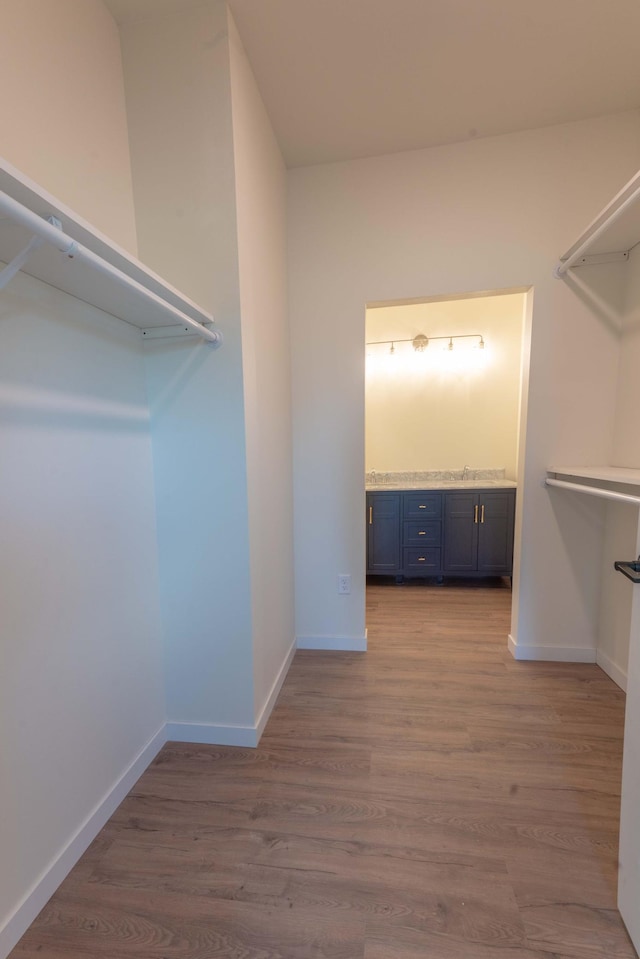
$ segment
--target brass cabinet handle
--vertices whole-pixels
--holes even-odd
[[[426,535],[426,531],[418,531],[418,536],[424,536]]]
[[[474,524],[478,524],[478,505],[476,504],[474,508]]]
[[[418,557],[418,562],[424,562],[426,561],[426,557]]]
[[[369,525],[372,525],[372,518],[373,508],[371,505],[369,508]]]
[[[481,509],[481,516],[480,520],[481,524],[484,524],[484,520],[485,506],[486,505],[482,504]]]

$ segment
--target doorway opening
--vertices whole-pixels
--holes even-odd
[[[518,483],[522,473],[530,331],[531,289],[516,289],[370,304],[366,308],[365,464],[368,584],[424,586],[489,586],[516,591],[519,543],[517,497]]]

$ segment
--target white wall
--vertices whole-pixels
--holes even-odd
[[[630,629],[631,639],[628,664],[628,690],[626,703],[621,806],[620,817],[618,905],[636,950],[640,949],[640,912],[637,907],[640,894],[640,672],[640,604],[635,587],[628,584],[634,591]]]
[[[148,390],[152,419],[155,484],[158,507],[158,538],[169,732],[173,738],[223,740],[231,727],[249,737],[254,718],[251,597],[238,248],[227,11],[224,3],[211,0],[178,14],[133,21],[121,28],[140,254],[143,260],[212,312],[226,339],[220,351],[194,340],[156,341],[149,345],[146,359]]]
[[[617,466],[625,467],[640,468],[640,432],[638,425],[636,401],[638,388],[638,372],[640,368],[640,247],[635,247],[631,252],[629,262],[623,267],[624,293],[624,302],[622,322],[622,334],[615,428],[612,463]]]
[[[620,503],[609,503],[606,507],[605,537],[603,547],[601,569],[600,607],[598,631],[597,661],[619,686],[626,690],[632,613],[632,606],[635,596],[633,584],[613,567],[615,560],[634,560],[640,551],[638,507]]]
[[[0,417],[3,433],[0,460],[0,605],[2,612],[0,683],[0,786],[2,867],[0,871],[0,955],[9,950],[111,810],[115,794],[133,783],[141,756],[150,759],[164,720],[152,459],[139,332],[22,274],[0,296]],[[4,2],[0,49],[2,153],[12,162],[121,243],[136,249],[118,41],[113,22],[99,2],[12,2]]]
[[[611,504],[607,507],[606,535],[602,565],[601,611],[599,624],[598,661],[624,687],[626,683],[633,607],[637,594],[630,582],[612,567],[615,560],[636,558],[640,550],[638,512],[634,506]],[[640,248],[631,251],[629,262],[619,270],[618,289],[598,298],[615,317],[620,316],[621,330],[615,425],[611,461],[612,465],[640,469],[640,434],[635,410],[640,364]],[[589,274],[589,291],[593,293],[594,276],[595,268]],[[622,299],[619,303],[615,294],[621,291]]]
[[[411,343],[397,343],[392,356],[387,345],[367,347],[365,398],[365,467],[367,471],[450,469],[465,466],[505,468],[507,478],[516,479],[517,467],[522,341],[525,298],[523,293],[384,307],[366,310],[366,342],[410,339],[421,333],[431,337],[482,334],[485,346],[478,350],[478,339],[456,340],[453,351],[447,350],[447,340],[433,340],[423,353],[415,352]]]
[[[19,274],[3,294],[0,306],[0,417],[3,435],[0,474],[0,604],[3,622],[0,665],[2,854],[0,874],[0,954],[14,943],[2,931],[23,898],[65,850],[84,821],[117,782],[164,722],[151,448],[140,338],[136,330],[32,279]],[[41,908],[55,887],[55,882],[35,909]]]
[[[136,243],[119,38],[115,22],[100,0],[3,0],[0,40],[0,155],[135,255]]]
[[[523,486],[518,498],[513,636],[520,650],[546,650],[584,658],[595,655],[599,573],[590,559],[602,549],[603,519],[598,506],[562,511],[541,482],[549,462],[604,462],[610,457],[618,357],[617,332],[552,274],[555,260],[610,196],[637,168],[640,157],[640,126],[636,112],[618,116],[423,151],[292,171],[289,175],[289,262],[293,368],[297,635],[361,635],[364,628],[364,319],[366,303],[497,289],[533,286],[531,358]],[[351,597],[337,596],[336,573],[352,572],[354,589]]]
[[[136,207],[141,258],[212,312],[226,339],[219,352],[193,341],[155,342],[147,352],[147,372],[152,418],[169,728],[174,738],[254,742],[271,693],[283,677],[294,640],[291,487],[290,371],[286,301],[286,197],[284,164],[237,33],[224,3],[187,4],[178,14],[135,19],[122,25],[122,42]],[[179,138],[167,133],[179,128]]]
[[[294,600],[292,482],[291,384],[286,275],[286,172],[282,157],[237,31],[230,17],[230,55],[237,212],[247,470],[253,639],[254,710],[257,721],[261,716],[294,644]]]
[[[635,559],[640,553],[640,523],[637,506],[609,502],[605,511],[606,525],[600,568],[600,607],[597,661],[622,688],[627,690],[620,827],[620,861],[618,891],[619,908],[636,948],[640,947],[640,924],[638,920],[638,897],[640,893],[640,833],[638,821],[640,802],[640,597],[636,586],[614,569],[614,560]],[[619,335],[619,358],[616,406],[609,463],[616,466],[640,469],[640,444],[635,413],[640,352],[639,324],[640,316],[640,251],[636,248],[631,251],[629,262],[616,268],[593,267],[574,271],[568,285]]]

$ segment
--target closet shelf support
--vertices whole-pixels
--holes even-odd
[[[22,269],[29,259],[32,254],[46,242],[42,236],[34,235],[22,251],[15,256],[7,266],[0,271],[0,290],[4,289],[13,277]],[[60,220],[54,216],[48,216],[44,220],[53,226],[58,230],[62,232],[62,225]]]
[[[4,289],[13,278],[23,267],[31,256],[39,247],[43,245],[44,241],[41,237],[34,236],[20,253],[17,254],[0,272],[0,290]]]

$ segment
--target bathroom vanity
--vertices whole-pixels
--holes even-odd
[[[512,576],[516,484],[510,480],[481,478],[468,480],[434,480],[427,484],[378,482],[367,485],[366,500],[367,547],[367,574],[403,577],[484,576]]]

